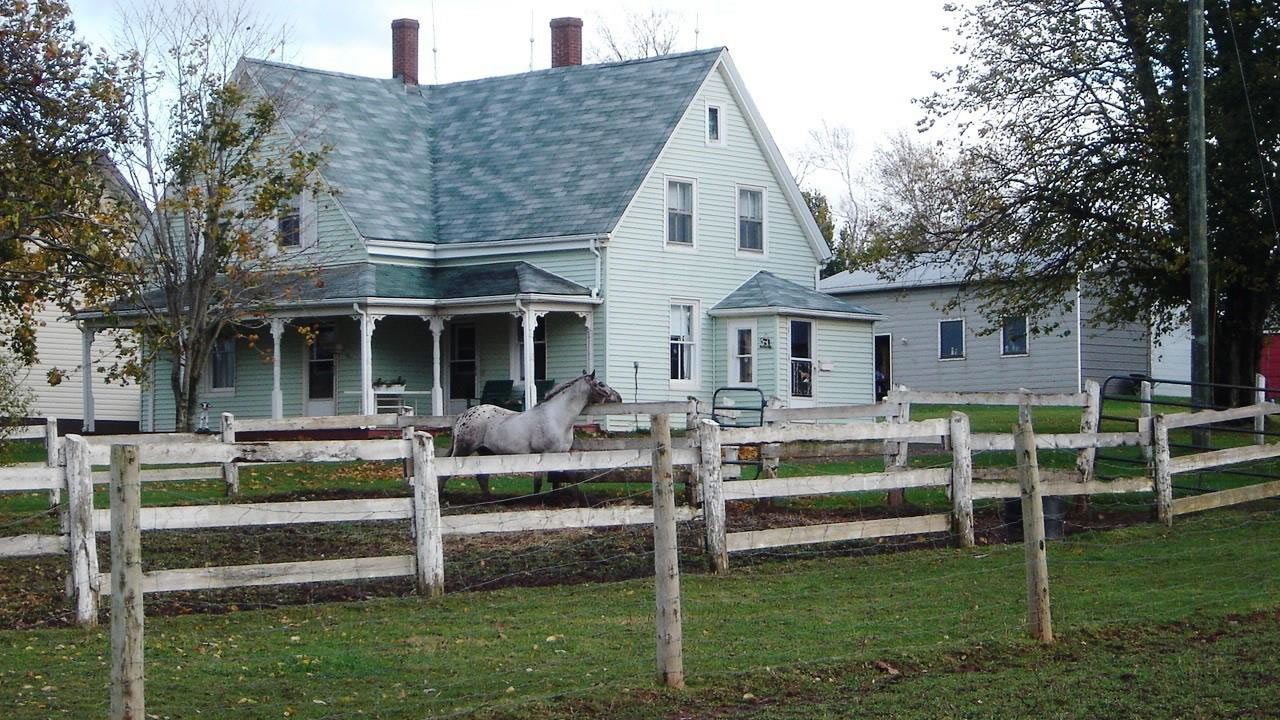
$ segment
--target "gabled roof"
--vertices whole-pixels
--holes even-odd
[[[857,319],[875,319],[883,317],[880,313],[852,304],[779,277],[767,271],[759,271],[713,307],[709,314],[716,315],[747,314],[752,311],[766,311],[770,314],[796,313],[801,314],[842,315]]]
[[[292,132],[314,146],[331,145],[323,173],[359,233],[366,238],[448,244],[611,232],[723,49],[712,49],[627,62],[567,67],[444,85],[405,86],[399,80],[367,78],[247,59],[245,71],[280,104]]]

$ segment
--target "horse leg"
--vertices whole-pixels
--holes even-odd
[[[537,495],[542,492],[543,480],[546,473],[533,473],[533,494]]]
[[[583,490],[580,484],[574,482],[575,479],[572,473],[565,471],[547,472],[548,478],[550,481],[554,492],[558,492],[563,485],[570,485],[572,489],[573,500],[581,507],[587,507],[589,503]]]
[[[486,501],[491,499],[491,495],[490,490],[488,476],[483,474],[479,474],[475,476],[477,482],[481,489],[482,496]]]

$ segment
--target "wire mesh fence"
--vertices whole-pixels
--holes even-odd
[[[597,696],[643,696],[653,684],[653,539],[648,525],[460,536],[445,540],[447,597],[424,602],[409,578],[147,595],[147,713],[160,717],[410,717],[459,715],[483,710],[520,715],[533,708]],[[707,575],[702,517],[680,523],[678,544],[684,577],[685,663],[696,685],[746,682],[773,673],[827,674],[820,666],[885,661],[892,667],[924,655],[1022,643],[1026,635],[1026,593],[1021,545],[1007,543],[1021,526],[1003,499],[974,500],[976,547],[963,550],[953,530],[734,552],[728,575]],[[1069,503],[1059,522],[1063,537],[1047,546],[1055,623],[1064,628],[1169,622],[1196,613],[1242,613],[1275,606],[1280,508],[1273,501],[1180,519],[1172,532],[1154,525],[1151,492],[1092,496],[1086,509]],[[311,523],[276,527],[147,532],[143,540],[146,570],[413,553],[409,522]],[[0,631],[0,654],[41,669],[36,675],[0,671],[0,694],[12,698],[16,717],[103,714],[108,697],[101,692],[109,660],[106,634]],[[883,492],[731,501],[725,505],[728,532],[918,516],[946,512],[953,506],[945,488],[908,488],[903,506],[889,507]],[[297,466],[281,465],[245,470],[239,503],[270,500],[409,496],[398,462],[340,465],[319,480]],[[531,477],[495,481],[501,502],[479,498],[469,481],[451,480],[441,516],[487,514],[572,503],[573,492],[533,495]],[[568,484],[587,490],[587,510],[648,505],[651,491],[646,471],[610,469],[580,474]],[[221,481],[154,484],[144,489],[146,505],[202,504],[221,492]],[[831,466],[781,459],[774,471],[780,478],[887,471],[882,453]],[[952,459],[939,445],[913,455],[912,469],[947,469]],[[1009,452],[977,453],[977,484],[983,468],[1008,467]],[[1071,466],[1076,453],[1045,451],[1045,465]],[[110,550],[99,537],[102,567],[110,567]],[[45,510],[29,513],[26,522],[49,521]]]

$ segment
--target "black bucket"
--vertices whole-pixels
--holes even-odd
[[[1063,496],[1042,496],[1042,502],[1046,540],[1063,539],[1067,502]],[[1001,521],[1005,525],[1007,537],[1010,542],[1021,542],[1023,538],[1021,499],[1005,499],[1001,513]]]

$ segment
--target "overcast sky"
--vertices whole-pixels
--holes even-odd
[[[672,11],[682,27],[678,50],[693,50],[697,24],[697,47],[727,46],[778,145],[789,158],[806,144],[809,131],[824,122],[851,127],[859,154],[865,157],[886,135],[912,127],[922,114],[911,100],[938,87],[930,73],[950,63],[951,36],[943,29],[947,19],[940,0],[849,0],[829,2],[777,2],[700,0],[681,3]],[[644,12],[663,5],[565,0],[435,0],[434,12],[439,81],[449,82],[528,71],[532,28],[534,69],[549,67],[549,19],[563,15],[583,18],[587,61],[601,23],[620,28],[626,11]],[[284,60],[305,66],[378,77],[390,76],[390,21],[403,16],[420,20],[420,79],[428,83],[433,76],[431,0],[312,0],[305,2],[256,0],[265,19],[289,29]],[[70,0],[79,32],[93,45],[110,44],[119,22],[118,0]]]

